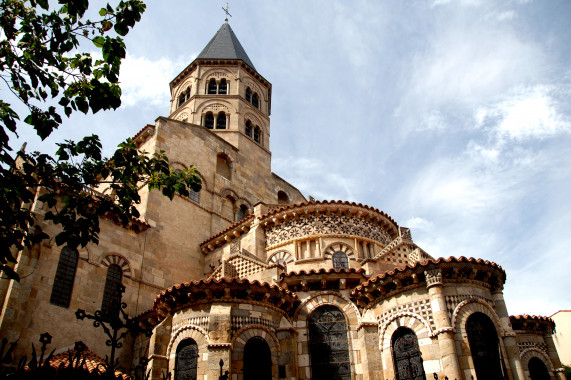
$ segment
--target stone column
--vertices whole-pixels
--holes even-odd
[[[169,359],[166,355],[169,342],[171,337],[172,317],[169,316],[153,329],[153,333],[150,339],[149,346],[149,355],[148,357],[149,361],[147,367],[147,373],[150,369],[150,379],[162,379],[166,376],[168,376],[169,370]]]
[[[545,342],[547,346],[549,357],[555,369],[554,372],[555,377],[559,380],[565,380],[566,378],[565,371],[562,367],[561,362],[554,343],[553,339],[552,334],[547,334],[543,336]]]
[[[503,331],[502,338],[507,353],[509,364],[512,374],[514,380],[526,380],[520,358],[519,350],[517,346],[516,335],[512,328],[503,296],[502,288],[500,287],[492,292],[496,313],[500,319],[501,327]]]
[[[371,310],[366,312],[362,322],[358,329],[358,339],[361,358],[360,357],[363,371],[363,380],[383,379],[383,371],[381,358],[379,348],[379,330],[378,325],[373,316]]]
[[[231,347],[231,304],[223,303],[213,303],[210,310],[208,331],[210,342],[208,346],[208,367],[205,374],[208,379],[218,379],[220,372],[220,360],[223,360],[223,371],[229,370],[230,374],[229,379],[232,378]]]
[[[440,353],[442,360],[443,370],[442,379],[446,376],[450,379],[463,379],[458,359],[454,335],[454,328],[451,324],[450,319],[448,315],[443,288],[442,274],[440,269],[434,269],[425,271],[428,292],[433,316],[436,329],[434,333],[437,335]]]

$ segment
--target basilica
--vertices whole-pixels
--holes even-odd
[[[125,228],[107,219],[101,221],[100,243],[76,250],[47,241],[20,254],[16,269],[22,281],[0,281],[0,337],[17,344],[20,355],[48,331],[57,354],[73,350],[79,340],[97,357],[109,355],[104,332],[76,316],[76,311],[109,313],[117,299],[117,287],[125,288],[122,297],[129,317],[151,334],[128,335],[118,350],[119,365],[133,377],[138,365],[152,380],[164,378],[214,380],[224,375],[233,380],[270,379],[416,380],[421,379],[565,379],[552,337],[554,322],[549,318],[529,315],[509,316],[502,291],[507,275],[500,265],[483,259],[460,257],[435,258],[414,243],[413,232],[377,208],[353,202],[314,200],[271,171],[270,124],[272,85],[257,69],[226,21],[198,56],[170,82],[171,101],[169,114],[144,127],[133,138],[140,150],[150,152],[165,151],[175,169],[194,165],[201,173],[202,189],[185,197],[177,196],[171,201],[156,191],[141,188],[140,219]],[[38,200],[32,207],[40,217],[49,208]],[[54,237],[55,227],[46,221],[41,228]]]

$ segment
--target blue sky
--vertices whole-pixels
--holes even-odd
[[[258,71],[272,83],[271,147],[273,171],[316,199],[340,199],[364,203],[389,213],[400,225],[411,227],[414,241],[434,257],[464,256],[482,258],[499,263],[507,272],[505,292],[509,312],[549,315],[560,309],[571,309],[571,201],[571,44],[571,2],[564,0],[307,1],[303,0],[277,1],[243,0],[230,3],[230,24]],[[142,21],[126,39],[129,54],[122,69],[123,105],[118,111],[88,117],[75,115],[43,145],[28,133],[21,133],[32,149],[50,150],[52,142],[93,133],[100,134],[108,151],[159,116],[169,116],[169,81],[193,60],[225,20],[220,1],[171,0],[150,2]]]

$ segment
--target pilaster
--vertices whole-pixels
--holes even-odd
[[[502,288],[497,288],[492,294],[494,301],[496,313],[500,319],[501,327],[503,331],[502,339],[506,350],[511,371],[514,380],[526,380],[520,358],[519,350],[517,346],[516,335],[512,328],[503,296]]]
[[[436,329],[435,333],[437,336],[439,349],[442,362],[442,367],[443,373],[438,375],[442,378],[447,377],[451,379],[462,379],[461,371],[458,359],[454,337],[454,329],[450,321],[447,310],[443,288],[442,274],[440,269],[435,269],[426,271],[425,272],[428,292],[433,316]]]

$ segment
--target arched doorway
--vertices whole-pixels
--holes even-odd
[[[392,337],[392,347],[396,378],[398,380],[426,380],[421,355],[419,347],[418,340],[414,331],[408,328],[401,327],[396,330]]]
[[[246,343],[244,347],[244,365],[243,370],[244,376],[244,380],[272,380],[272,366],[270,349],[266,341],[260,337],[251,337]]]
[[[466,323],[466,329],[472,357],[476,373],[478,379],[495,380],[502,380],[506,378],[501,360],[499,340],[495,326],[489,317],[483,313],[479,312],[474,312],[468,319]]]
[[[175,364],[175,373],[174,380],[197,380],[198,348],[197,343],[191,339],[186,339],[181,341],[179,345],[177,346]]]
[[[339,380],[351,380],[351,369],[348,348],[347,331],[345,318],[343,314],[337,307],[326,305],[318,308],[308,317],[309,339],[309,347],[311,363],[312,379]]]
[[[529,360],[528,365],[531,380],[550,380],[549,372],[543,361],[536,357],[534,357]]]

